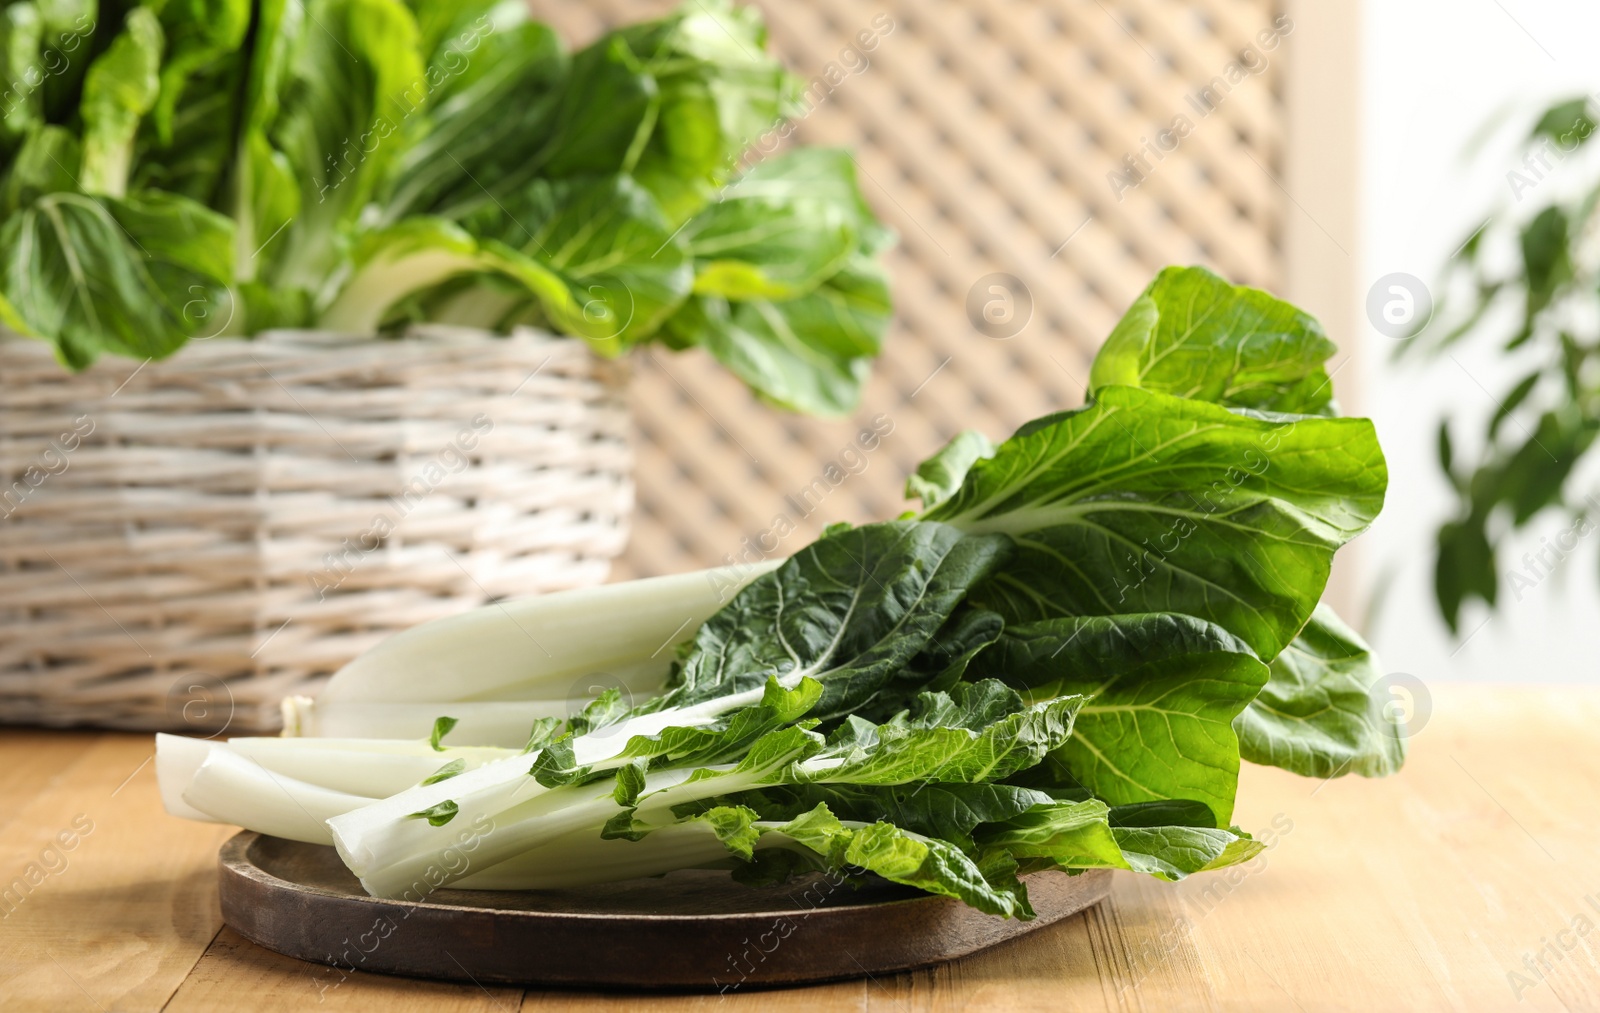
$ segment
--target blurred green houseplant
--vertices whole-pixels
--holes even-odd
[[[53,342],[63,363],[80,370],[103,354],[163,358],[192,338],[292,327],[391,332],[414,320],[503,328],[526,323],[583,339],[606,356],[652,340],[677,348],[700,344],[768,400],[801,411],[836,415],[853,409],[891,313],[880,253],[891,239],[860,198],[851,157],[841,150],[803,149],[756,162],[746,152],[796,108],[797,84],[767,52],[760,14],[725,0],[695,0],[672,17],[617,29],[572,54],[516,0],[37,0],[0,4],[0,322],[13,331]]]
[[[1497,406],[1487,424],[1481,450],[1470,459],[1456,451],[1449,417],[1439,424],[1438,462],[1458,496],[1458,514],[1438,529],[1435,585],[1438,607],[1453,631],[1458,629],[1463,606],[1476,599],[1493,609],[1501,599],[1501,564],[1510,534],[1551,513],[1567,513],[1572,523],[1554,542],[1507,564],[1505,581],[1517,596],[1549,574],[1591,524],[1600,521],[1600,507],[1574,490],[1573,473],[1592,448],[1600,422],[1600,268],[1595,256],[1596,231],[1600,229],[1600,184],[1598,180],[1573,199],[1548,196],[1533,214],[1496,215],[1467,238],[1448,266],[1445,285],[1471,288],[1471,298],[1445,311],[1451,318],[1433,339],[1425,335],[1413,342],[1428,354],[1441,355],[1467,337],[1498,340],[1507,363],[1528,362],[1527,370],[1508,386],[1493,393]],[[1595,110],[1586,97],[1557,103],[1543,113],[1526,139],[1524,165],[1507,176],[1519,203],[1528,199],[1561,161],[1591,144],[1596,128]],[[1520,255],[1507,268],[1485,253],[1497,242],[1513,239]],[[1516,307],[1509,330],[1491,322],[1500,306]]]

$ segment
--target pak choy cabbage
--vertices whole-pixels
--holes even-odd
[[[0,326],[53,343],[63,364],[81,370],[102,354],[161,359],[193,339],[305,326],[356,333],[397,332],[413,322],[437,322],[506,330],[521,323],[580,338],[608,356],[653,340],[676,349],[701,345],[768,401],[797,411],[838,415],[854,408],[891,314],[881,254],[892,238],[862,200],[851,155],[839,149],[775,148],[775,129],[803,107],[798,82],[768,54],[760,13],[727,0],[696,0],[665,19],[624,26],[573,52],[519,0],[155,0],[132,4],[75,0],[8,0],[0,12]]]
[[[1171,880],[1249,860],[1261,846],[1233,822],[1242,760],[1313,777],[1392,774],[1403,763],[1405,742],[1371,650],[1320,601],[1335,550],[1370,526],[1382,506],[1388,474],[1371,422],[1338,416],[1325,363],[1335,350],[1314,318],[1260,291],[1231,285],[1202,268],[1165,269],[1125,314],[1094,360],[1086,405],[1032,421],[999,445],[965,432],[919,468],[906,487],[922,508],[890,522],[835,527],[788,559],[739,576],[707,571],[730,595],[685,594],[679,577],[579,592],[588,615],[629,632],[574,642],[573,598],[534,599],[518,621],[546,650],[528,649],[524,683],[492,690],[463,678],[459,700],[533,701],[540,679],[563,684],[588,651],[594,669],[640,664],[684,636],[662,691],[631,705],[609,689],[571,719],[544,716],[523,740],[448,745],[454,718],[441,718],[430,740],[241,739],[224,746],[163,739],[158,767],[171,810],[333,846],[376,897],[420,899],[441,888],[562,888],[701,866],[729,868],[743,882],[772,883],[817,870],[863,871],[1004,916],[1030,917],[1024,872],[1121,868]],[[363,689],[334,680],[328,695],[383,702],[381,664]],[[448,625],[427,650],[449,650]]]

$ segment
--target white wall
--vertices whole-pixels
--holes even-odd
[[[1363,28],[1363,288],[1389,272],[1407,272],[1432,283],[1452,249],[1494,209],[1527,210],[1564,183],[1554,177],[1519,204],[1507,182],[1511,144],[1548,100],[1570,94],[1600,92],[1600,65],[1592,55],[1600,30],[1600,4],[1581,0],[1367,0]],[[1389,668],[1429,680],[1576,681],[1592,678],[1600,664],[1600,572],[1592,536],[1545,582],[1518,601],[1504,582],[1505,571],[1563,522],[1516,537],[1516,559],[1501,559],[1502,607],[1482,628],[1487,613],[1473,606],[1464,612],[1460,638],[1451,637],[1432,600],[1433,532],[1453,502],[1435,463],[1435,429],[1445,411],[1472,421],[1456,428],[1458,455],[1465,437],[1479,434],[1496,397],[1503,396],[1516,377],[1482,343],[1426,365],[1390,361],[1394,342],[1369,327],[1359,407],[1376,419],[1389,461],[1392,481],[1383,517],[1363,540],[1360,558],[1373,605],[1365,625]],[[1497,113],[1505,126],[1485,139],[1468,164],[1469,147]]]

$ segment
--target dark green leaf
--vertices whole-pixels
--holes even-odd
[[[823,683],[823,697],[811,714],[821,719],[844,714],[868,700],[920,651],[955,609],[971,586],[1001,563],[1010,545],[1004,538],[970,538],[948,525],[913,522],[889,522],[832,532],[797,554],[776,570],[755,580],[700,628],[678,676],[679,688],[664,699],[673,706],[759,688],[774,674],[789,683],[806,676]]]
[[[438,717],[434,723],[429,740],[431,747],[436,751],[445,751],[442,743],[443,737],[449,733],[458,723],[458,719],[453,717]]]
[[[574,736],[587,734],[614,724],[625,718],[629,710],[629,704],[624,702],[620,690],[614,687],[605,690],[595,699],[586,705],[580,714],[568,720],[568,729]]]
[[[1107,387],[1090,407],[1033,422],[972,468],[959,492],[925,514],[971,531],[1009,533],[1019,546],[1013,563],[975,592],[974,602],[998,612],[1010,623],[1060,616],[1179,611],[1213,621],[1244,639],[1261,657],[1272,658],[1296,635],[1319,599],[1334,550],[1366,528],[1381,507],[1388,474],[1371,423],[1365,420],[1263,416],[1124,387]]]
[[[534,186],[506,204],[510,221],[503,215],[470,220],[467,227],[519,251],[558,283],[534,289],[546,318],[560,331],[585,337],[598,349],[611,355],[654,332],[688,295],[693,276],[680,237],[674,235],[650,195],[625,175],[597,180]]]
[[[420,785],[430,785],[444,781],[459,775],[465,770],[465,759],[458,758],[448,762],[433,774],[421,781]]]
[[[1437,553],[1435,567],[1435,592],[1442,615],[1453,632],[1459,632],[1460,611],[1463,604],[1473,598],[1479,598],[1492,608],[1496,600],[1497,584],[1495,553],[1487,538],[1482,517],[1470,516],[1465,519],[1447,523],[1440,528],[1437,535]]]
[[[1442,420],[1438,429],[1436,443],[1437,458],[1442,472],[1455,484],[1460,485],[1453,471],[1454,452],[1448,420]]]
[[[840,269],[879,226],[860,195],[853,158],[841,150],[807,148],[757,164],[721,193],[720,198],[691,220],[684,231],[696,259],[696,293],[737,300],[764,299],[782,301],[808,293]]]
[[[192,335],[218,333],[231,315],[232,234],[229,221],[184,198],[153,192],[116,200],[62,192],[44,195],[0,226],[0,318],[17,332],[55,341],[63,362],[82,369],[104,351],[138,358],[165,357]]]
[[[453,801],[447,800],[428,808],[408,815],[407,819],[425,819],[431,826],[440,827],[449,823],[459,813],[459,804]]]
[[[1525,336],[1531,332],[1534,317],[1550,303],[1557,289],[1572,278],[1574,269],[1569,250],[1569,221],[1564,210],[1556,205],[1546,208],[1524,227],[1520,239],[1527,290]]]
[[[1003,631],[1004,622],[998,614],[987,610],[963,606],[947,622],[930,641],[927,646],[912,659],[898,678],[932,691],[951,690],[965,672],[976,655],[996,641]]]
[[[814,783],[777,786],[734,796],[761,813],[765,819],[794,819],[822,804],[843,819],[868,823],[884,821],[922,835],[961,842],[980,824],[1004,821],[1052,800],[1050,796],[1035,789],[1004,784],[936,782],[906,785],[877,785]]]
[[[573,56],[560,98],[554,109],[549,141],[536,158],[546,176],[559,177],[629,173],[636,164],[653,129],[659,110],[659,87],[623,38],[613,34],[604,36]]]
[[[523,749],[523,753],[532,753],[545,747],[563,733],[564,722],[559,718],[551,717],[537,719],[533,724],[528,740]]]
[[[623,29],[621,33],[658,83],[661,104],[655,127],[633,174],[655,195],[672,223],[681,223],[700,210],[725,182],[747,148],[777,123],[793,103],[798,84],[766,50],[766,33],[759,9],[720,0],[686,5],[672,17]]]
[[[1226,825],[1232,815],[1239,768],[1239,742],[1231,725],[1268,680],[1268,671],[1244,643],[1217,626],[1186,615],[1148,614],[1051,620],[1009,627],[997,645],[974,659],[974,675],[991,675],[1026,689],[1034,699],[1073,695],[1085,697],[1072,736],[1054,754],[1065,763],[1076,781],[1111,804],[1173,799],[1195,800],[1211,807],[1217,825]]]
[[[927,892],[956,898],[982,911],[1000,916],[1030,919],[1035,915],[1028,903],[1025,887],[1016,879],[1014,861],[1009,868],[984,868],[954,845],[936,838],[921,837],[887,823],[875,823],[852,834],[844,856],[846,862],[863,868],[893,882],[916,887]]]
[[[624,764],[616,769],[614,789],[612,795],[614,800],[619,806],[632,807],[646,787],[646,773],[648,766],[648,759],[640,758]]]
[[[383,210],[383,220],[390,225],[409,215],[432,214],[459,220],[473,213],[493,214],[500,202],[532,184],[542,169],[539,153],[549,140],[554,115],[569,64],[559,38],[549,26],[528,22],[502,27],[479,43],[482,48],[449,63],[464,63],[468,69],[448,80],[448,87],[433,96],[436,104],[429,113],[430,130],[400,156],[395,169],[397,180]]]
[[[31,132],[23,144],[5,180],[4,189],[0,194],[0,212],[8,218],[45,194],[74,191],[78,187],[70,167],[76,167],[81,159],[81,147],[76,136],[70,130],[57,126],[46,126]]]
[[[1569,152],[1587,142],[1596,129],[1595,119],[1589,111],[1590,99],[1586,96],[1579,96],[1556,104],[1547,109],[1533,128],[1530,139],[1547,138],[1558,143],[1564,152]]]
[[[1110,810],[1099,799],[1042,806],[1003,823],[980,829],[977,836],[981,847],[1005,850],[1020,860],[1041,860],[1062,869],[1123,868],[1175,881],[1198,872],[1240,863],[1260,852],[1262,846],[1235,828],[1225,830],[1207,826],[1136,824],[1113,825],[1110,817],[1124,807]],[[1183,809],[1169,809],[1165,812],[1181,814]]]
[[[173,119],[180,98],[196,73],[224,57],[234,54],[243,43],[251,21],[251,5],[248,0],[167,0],[159,9],[159,18],[166,40],[166,52],[159,71],[159,93],[150,113],[155,132],[163,144],[171,143],[173,134]],[[224,118],[224,125],[232,127],[231,118]]]

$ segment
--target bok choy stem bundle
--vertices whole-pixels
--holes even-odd
[[[830,528],[818,541],[770,567],[698,573],[494,606],[412,630],[336,675],[324,699],[294,706],[300,732],[314,727],[319,709],[412,708],[392,740],[294,738],[201,746],[163,739],[159,769],[169,810],[332,845],[373,896],[418,900],[441,888],[566,888],[690,867],[724,867],[751,884],[849,866],[1002,916],[1031,917],[1021,874],[1117,867],[1171,879],[1248,860],[1261,847],[1233,823],[1241,760],[1272,764],[1312,778],[1397,771],[1406,739],[1382,698],[1380,668],[1358,637],[1319,602],[1334,551],[1368,527],[1381,508],[1388,475],[1371,423],[1338,415],[1324,363],[1334,350],[1314,319],[1260,291],[1232,286],[1203,269],[1168,269],[1136,300],[1094,361],[1086,406],[1035,420],[999,445],[963,432],[908,481],[921,511],[894,521]],[[574,711],[457,737],[454,708],[552,703],[565,693]]]

